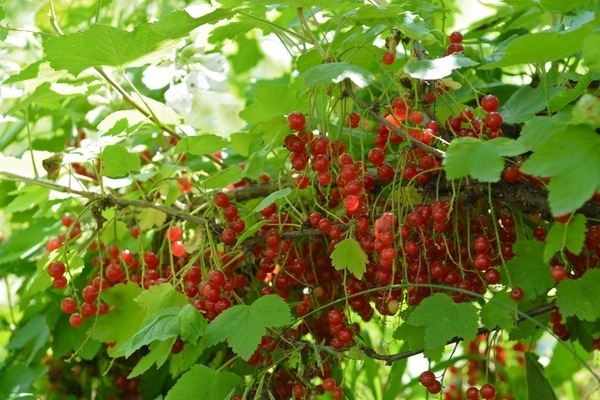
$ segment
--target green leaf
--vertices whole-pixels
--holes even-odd
[[[455,303],[450,297],[442,293],[438,293],[425,299],[416,307],[408,318],[408,322],[413,325],[420,326],[425,326],[425,332],[424,336],[426,348],[431,349],[444,345],[449,341],[456,336],[465,340],[470,340],[476,337],[478,326],[478,314],[477,309],[474,305],[465,303],[459,304]]]
[[[200,312],[191,304],[187,304],[180,312],[178,316],[179,334],[183,339],[194,344],[195,344],[202,333],[206,330],[207,322]]]
[[[160,227],[165,223],[167,215],[161,211],[155,209],[149,208],[145,208],[137,215],[138,227],[143,232],[154,227]]]
[[[154,365],[156,365],[159,369],[169,357],[171,354],[171,350],[176,338],[171,338],[173,339],[160,342],[151,343],[149,353],[145,355],[140,359],[131,372],[128,377],[129,380],[144,373]]]
[[[484,140],[466,137],[455,139],[451,142],[445,154],[444,166],[448,179],[456,179],[469,176],[483,182],[495,182],[499,180],[504,166],[504,162],[503,157],[521,154],[524,150],[521,144],[517,141],[507,138],[498,138],[491,140]]]
[[[165,400],[220,400],[227,399],[236,387],[241,381],[241,377],[230,372],[218,372],[206,366],[198,364],[194,366],[179,379],[166,395]]]
[[[600,99],[593,95],[585,93],[578,101],[572,111],[572,117],[571,122],[574,124],[585,124],[590,126],[593,128],[600,128]]]
[[[563,124],[559,124],[553,117],[543,117],[539,116],[532,119],[525,123],[517,140],[523,147],[525,151],[535,150],[557,131],[567,129]]]
[[[523,300],[530,300],[546,294],[546,293],[555,283],[551,278],[549,265],[545,263],[543,258],[544,244],[534,240],[520,241],[514,244],[514,249],[515,257],[506,263],[506,273],[502,271],[503,278],[503,283],[509,284],[513,287],[520,287],[524,293]]]
[[[595,32],[584,39],[582,52],[583,54],[583,59],[584,63],[590,72],[600,73],[600,32]]]
[[[17,350],[25,348],[29,354],[27,360],[27,364],[31,363],[38,351],[39,351],[45,346],[50,335],[50,330],[46,320],[46,316],[42,315],[37,315],[30,320],[16,331],[11,337],[9,342],[6,346],[6,350]]]
[[[256,85],[256,90],[254,98],[240,113],[240,117],[249,123],[254,124],[269,121],[275,117],[279,117],[287,126],[287,121],[282,116],[286,115],[294,111],[301,111],[306,107],[306,103],[302,101],[302,97],[300,93],[305,91],[306,89],[301,80],[298,79],[293,82],[276,83],[274,82],[261,82]],[[269,142],[266,138],[264,142]]]
[[[235,165],[229,167],[214,174],[207,178],[202,182],[206,190],[207,189],[219,189],[224,187],[230,184],[240,181],[244,175],[244,171],[239,166]]]
[[[262,338],[266,333],[267,329],[291,324],[291,317],[289,305],[280,297],[276,295],[267,295],[260,298],[250,305],[236,305],[226,310],[214,319],[208,326],[204,334],[201,344],[205,347],[209,347],[227,340],[228,344],[235,353],[245,360],[249,359],[252,354],[257,348]]]
[[[480,313],[481,321],[485,328],[492,330],[498,327],[502,329],[511,329],[516,324],[516,309],[514,300],[512,300],[508,292],[503,291],[495,293],[492,299],[488,300],[482,308]]]
[[[340,83],[345,79],[349,79],[356,85],[361,88],[363,88],[370,84],[374,78],[372,73],[358,66],[348,62],[334,62],[332,63],[320,64],[309,69],[300,75],[304,79],[307,86],[314,86],[323,84]]]
[[[583,40],[594,31],[594,24],[590,22],[577,28],[567,30],[562,32],[552,31],[546,31],[522,35],[511,41],[501,52],[495,55],[495,61],[481,67],[481,69],[488,69],[520,64],[543,64],[547,62],[564,59],[582,50]],[[589,12],[584,14],[590,14],[593,20],[593,13]]]
[[[597,292],[600,285],[600,270],[596,269],[591,269],[578,279],[574,280],[570,279],[562,281],[557,288],[556,303],[560,310],[562,317],[568,317],[575,316],[580,319],[590,321],[594,321],[600,318],[600,297]]]
[[[132,62],[158,50],[166,43],[185,37],[192,30],[206,23],[213,23],[231,16],[231,11],[224,9],[218,9],[199,18],[193,18],[185,11],[181,10],[175,11],[156,22],[142,25],[130,32],[106,25],[94,25],[83,31],[55,37],[43,42],[43,46],[46,58],[55,70],[63,69],[75,75],[88,68],[105,66],[124,67]]]
[[[366,271],[366,265],[368,262],[368,257],[358,241],[351,237],[349,237],[344,239],[336,244],[333,251],[330,255],[332,261],[332,265],[338,270],[342,270],[345,269],[352,273],[356,278],[361,279]]]
[[[102,168],[101,172],[103,176],[116,178],[125,176],[132,172],[139,172],[141,165],[140,160],[138,155],[129,151],[122,145],[109,145],[103,150],[101,158],[102,158]]]
[[[115,352],[134,335],[142,325],[145,315],[144,311],[134,300],[141,292],[141,288],[131,281],[127,284],[118,284],[101,293],[101,298],[110,306],[114,308],[108,313],[99,317],[97,321],[90,330],[91,337],[101,342],[111,343],[115,342]]]
[[[545,8],[551,11],[557,11],[561,13],[566,13],[584,4],[590,0],[572,0],[568,1],[560,0],[541,0],[541,5]]]
[[[549,262],[557,251],[566,248],[571,252],[575,254],[580,254],[584,246],[587,220],[585,216],[581,214],[577,214],[566,223],[554,222],[554,223],[548,232],[546,238],[546,244],[544,252],[544,261]]]
[[[32,104],[51,110],[56,110],[60,108],[65,99],[76,96],[83,96],[87,94],[89,90],[88,85],[84,83],[80,85],[75,85],[63,83],[45,82],[39,86],[28,96],[18,102],[5,113],[10,114],[26,108]]]
[[[510,124],[520,123],[530,120],[537,113],[543,110],[547,107],[544,91],[540,88],[534,89],[529,86],[522,86],[515,92],[499,110],[503,117],[503,121]]]
[[[555,132],[542,144],[536,150],[523,164],[519,170],[524,173],[539,177],[550,177],[549,192],[549,203],[553,215],[560,216],[575,211],[593,196],[594,192],[600,189],[600,136],[592,129],[577,125],[565,130]]]
[[[141,292],[134,300],[143,310],[145,315],[145,321],[163,310],[174,307],[182,307],[190,303],[187,298],[183,293],[176,290],[171,283],[164,283],[159,285],[155,285]]]
[[[266,197],[253,209],[252,213],[259,212],[272,204],[279,199],[287,197],[288,195],[292,193],[292,189],[286,188],[274,192],[270,194]]]
[[[563,90],[558,93],[551,98],[548,107],[552,112],[556,112],[560,111],[569,104],[574,101],[582,95],[587,92],[589,86],[592,80],[592,75],[593,74],[589,73],[580,78],[578,82],[574,88]]]
[[[179,323],[178,319],[181,309],[177,307],[165,309],[153,315],[151,319],[147,320],[141,327],[120,349],[128,357],[140,348],[154,341],[163,341],[178,335],[179,331]]]
[[[536,354],[529,352],[525,352],[525,368],[527,379],[527,391],[529,400],[536,400],[540,399],[555,400],[557,399],[552,387],[546,378],[543,367],[538,363]]]
[[[478,65],[477,62],[459,53],[454,53],[450,55],[440,58],[428,60],[416,60],[409,63],[405,66],[404,71],[410,76],[417,79],[430,80],[440,79],[451,75],[453,70],[465,67],[470,67]]]
[[[209,154],[221,150],[227,146],[228,144],[227,140],[222,137],[212,134],[203,134],[199,136],[190,136],[182,138],[177,144],[175,148],[176,153],[186,152],[195,155]]]

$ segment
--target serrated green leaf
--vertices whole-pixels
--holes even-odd
[[[51,110],[57,110],[66,99],[76,96],[83,96],[87,94],[89,89],[88,85],[84,83],[80,85],[75,85],[63,83],[49,82],[45,82],[40,85],[29,95],[25,97],[8,110],[6,113],[10,114],[28,107],[32,104]]]
[[[19,195],[3,209],[3,212],[8,213],[13,213],[27,210],[38,205],[45,203],[48,201],[50,190],[41,186],[27,186],[19,190]]]
[[[584,39],[582,52],[584,63],[588,69],[592,72],[600,73],[600,32],[595,32]]]
[[[236,305],[224,311],[208,325],[201,342],[203,346],[208,347],[226,341],[233,351],[243,359],[248,360],[259,344],[261,339],[266,333],[268,328],[284,326],[291,323],[291,317],[289,305],[280,297],[276,295],[267,295],[260,298],[250,305]]]
[[[198,136],[190,136],[182,138],[177,144],[175,148],[176,153],[186,152],[195,155],[209,154],[221,150],[227,146],[228,144],[227,140],[217,135],[211,134],[203,134]]]
[[[165,400],[221,400],[229,398],[229,396],[241,381],[241,377],[230,372],[218,372],[206,366],[198,364],[192,367],[189,371],[182,375],[179,379],[166,395]]]
[[[6,350],[16,350],[26,348],[29,354],[26,363],[30,364],[39,350],[40,351],[45,345],[50,335],[50,331],[45,315],[37,315],[32,318],[11,336],[10,340],[6,346]]]
[[[409,63],[405,66],[404,71],[410,76],[417,79],[432,80],[441,79],[450,75],[453,70],[465,67],[470,67],[478,65],[479,63],[459,53],[453,53],[453,54],[440,58],[428,60],[416,60]]]
[[[483,182],[495,182],[499,180],[504,166],[503,156],[515,156],[522,153],[524,149],[518,141],[506,138],[498,138],[491,140],[485,140],[466,137],[455,139],[451,142],[445,154],[444,163],[444,168],[449,179],[456,179],[469,176]]]
[[[183,339],[191,343],[195,344],[208,325],[207,322],[200,312],[191,304],[187,304],[180,312],[178,316],[179,334]]]
[[[163,284],[151,286],[150,288],[140,293],[134,300],[143,310],[145,316],[144,320],[146,321],[150,318],[164,309],[175,307],[182,307],[189,304],[187,297],[182,293],[174,288],[171,283],[163,283]]]
[[[163,341],[175,337],[179,334],[179,314],[181,309],[177,307],[164,309],[155,314],[141,326],[139,330],[125,343],[121,346],[120,350],[124,353],[125,357],[128,357],[140,348],[155,341]]]
[[[404,321],[395,331],[393,335],[394,339],[403,341],[408,349],[411,351],[419,351],[423,350],[426,358],[432,362],[439,362],[443,356],[445,344],[435,348],[425,348],[425,343],[424,339],[426,326],[416,326]]]
[[[581,214],[577,214],[566,223],[554,222],[554,223],[548,232],[546,238],[546,245],[544,251],[544,261],[549,262],[557,251],[566,248],[571,252],[575,254],[580,254],[584,246],[587,218]]]
[[[141,165],[138,155],[129,151],[123,145],[110,145],[105,147],[102,153],[102,166],[101,175],[109,177],[116,178],[125,176],[133,172],[139,172]]]
[[[541,0],[540,3],[543,7],[551,11],[557,11],[563,13],[567,13],[567,12],[576,8],[584,4],[590,0],[572,0],[568,1],[560,0]]]
[[[553,215],[560,216],[575,211],[593,196],[594,192],[600,190],[600,136],[593,130],[587,127],[578,125],[562,131],[553,132],[549,138],[537,148],[533,155],[524,162],[520,169],[524,173],[539,177],[550,177],[549,192],[549,203]]]
[[[547,62],[564,59],[582,50],[583,40],[594,31],[594,26],[591,22],[576,28],[561,32],[553,31],[546,31],[522,35],[513,40],[500,52],[495,55],[495,61],[479,68],[483,69],[488,69],[520,64],[543,64]],[[593,13],[589,12],[591,18],[593,19]]]
[[[363,68],[348,62],[335,62],[331,63],[321,64],[307,70],[300,75],[304,80],[307,86],[326,85],[334,83],[339,83],[346,79],[350,79],[357,87],[363,88],[370,84],[374,78],[373,74]]]
[[[578,82],[574,88],[564,90],[555,95],[551,98],[549,103],[548,108],[554,112],[560,111],[569,104],[574,101],[587,91],[590,84],[592,80],[592,75],[593,74],[589,73],[581,77]]]
[[[522,289],[524,293],[523,300],[530,300],[546,294],[546,293],[555,283],[551,278],[549,265],[543,260],[544,244],[534,240],[527,241],[519,241],[514,244],[514,249],[515,257],[506,263],[506,272],[502,271],[503,283],[512,285],[512,287],[518,287]]]
[[[111,219],[106,223],[104,224],[103,229],[101,234],[102,242],[108,244],[116,242],[121,242],[129,232],[127,225],[122,221],[115,219]]]
[[[83,31],[51,38],[43,43],[44,52],[48,61],[55,70],[64,69],[75,75],[88,68],[106,66],[123,67],[145,56],[158,50],[166,43],[186,36],[192,30],[206,23],[213,23],[231,16],[231,11],[224,9],[218,9],[199,18],[192,18],[186,11],[180,10],[175,11],[156,22],[142,25],[130,32],[106,25],[94,25]]]
[[[543,367],[541,365],[537,360],[538,356],[530,352],[525,352],[525,367],[527,379],[527,387],[528,399],[531,400],[544,399],[553,400],[557,399],[552,387],[546,378]]]
[[[600,99],[597,97],[586,93],[578,100],[572,111],[572,117],[571,122],[574,124],[583,124],[591,126],[593,128],[600,128]]]
[[[557,298],[556,303],[560,310],[562,317],[568,317],[575,316],[580,319],[588,321],[594,321],[600,318],[600,297],[597,293],[600,282],[600,270],[596,269],[592,269],[585,272],[583,276],[575,280],[569,279],[562,281],[557,288]]]
[[[307,106],[303,101],[304,93],[306,89],[301,80],[298,79],[293,82],[285,82],[281,83],[269,82],[261,82],[256,85],[256,90],[253,101],[249,102],[245,109],[240,112],[240,117],[250,124],[265,123],[278,116],[286,125],[287,123],[282,116],[295,111],[301,111]],[[266,138],[264,142],[269,142]]]
[[[530,151],[535,150],[557,131],[566,129],[565,124],[560,124],[551,117],[544,117],[538,116],[530,120],[524,124],[519,137],[517,141],[521,143],[525,151]]]
[[[358,241],[351,237],[349,237],[344,239],[336,244],[333,251],[330,255],[334,268],[338,270],[343,270],[345,269],[352,273],[356,278],[361,279],[366,270],[366,265],[368,262],[368,257]]]
[[[205,179],[202,183],[206,189],[219,189],[231,184],[235,183],[242,179],[244,175],[244,170],[239,167],[239,166],[235,165],[227,168],[216,173]]]
[[[118,284],[102,292],[100,296],[103,301],[113,308],[109,313],[99,317],[97,321],[90,330],[91,337],[101,342],[110,343],[115,343],[115,352],[135,334],[142,325],[145,315],[144,311],[134,300],[141,292],[141,288],[132,282],[125,284]]]
[[[159,369],[169,357],[171,354],[171,349],[176,339],[174,336],[172,339],[160,342],[155,342],[151,344],[149,353],[143,356],[137,363],[127,378],[131,379],[144,373],[154,365],[156,365]]]
[[[167,215],[161,211],[151,208],[146,208],[141,211],[137,217],[138,228],[143,232],[154,227],[160,227],[165,223]]]
[[[543,110],[547,107],[544,91],[542,88],[538,88],[534,89],[529,86],[522,86],[513,94],[499,110],[505,123],[513,124],[528,121],[537,113]]]
[[[496,329],[498,327],[502,329],[511,329],[516,323],[516,309],[514,300],[512,300],[508,292],[503,291],[495,293],[492,299],[488,300],[482,308],[480,313],[481,321],[485,328],[492,330]],[[512,311],[511,308],[515,308]]]
[[[288,195],[292,193],[292,189],[288,188],[285,188],[274,192],[270,194],[266,197],[253,209],[252,213],[259,212],[275,202],[279,199],[287,197]]]
[[[442,293],[438,293],[425,299],[416,307],[408,318],[408,322],[413,325],[424,326],[425,330],[424,338],[425,342],[425,348],[430,349],[436,348],[444,345],[455,336],[466,340],[470,340],[476,337],[478,326],[478,313],[477,309],[474,305],[465,303],[457,304],[449,297]]]

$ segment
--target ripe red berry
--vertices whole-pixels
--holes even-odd
[[[236,233],[233,229],[229,228],[222,231],[221,235],[221,239],[224,244],[233,244],[236,240]]]
[[[70,227],[72,225],[75,220],[70,214],[64,214],[66,215],[62,216],[61,221],[62,225],[66,227]]]
[[[503,120],[502,115],[495,111],[492,111],[487,114],[485,118],[485,125],[491,130],[495,130],[499,128],[502,124]]]
[[[229,204],[229,200],[228,196],[224,193],[222,192],[218,192],[220,193],[215,194],[214,199],[215,204],[220,208],[224,208],[228,206]]]
[[[511,298],[516,301],[520,301],[523,297],[524,294],[522,289],[518,287],[516,287],[512,289],[510,293]]]
[[[455,53],[462,53],[464,50],[464,46],[460,43],[451,43],[448,48],[447,50],[447,54],[449,55]]]
[[[360,203],[359,199],[355,196],[354,195],[350,195],[344,198],[344,207],[346,210],[351,212],[357,210],[360,204]]]
[[[349,128],[354,128],[358,127],[359,124],[361,119],[360,114],[359,114],[356,112],[352,112],[348,117],[346,124]]]
[[[388,51],[389,52],[385,52],[382,56],[382,60],[383,64],[388,65],[390,65],[394,63],[395,59],[395,55],[392,53]]]
[[[172,354],[176,354],[180,353],[183,349],[184,347],[184,343],[181,337],[177,337],[176,341],[174,342],[172,346],[171,351]]]
[[[76,327],[80,327],[83,323],[83,318],[80,313],[73,313],[69,318],[69,322],[71,326]]]
[[[466,390],[466,392],[467,398],[470,400],[478,400],[479,398],[479,391],[476,387],[472,386]]]
[[[437,394],[441,392],[442,388],[441,384],[440,382],[436,380],[429,386],[427,388],[430,394]]]
[[[369,151],[368,156],[368,160],[373,164],[377,166],[381,165],[384,161],[385,157],[385,151],[379,148],[374,148]]]
[[[408,118],[410,122],[416,125],[418,125],[422,123],[424,119],[423,113],[421,111],[417,110],[413,110],[409,112]]]
[[[54,261],[48,265],[48,266],[47,270],[49,275],[54,278],[58,278],[63,276],[65,272],[65,266],[62,262]]]
[[[108,281],[115,283],[121,280],[121,279],[124,275],[124,272],[121,266],[115,264],[111,264],[106,268],[105,273],[105,275]]]
[[[287,118],[290,128],[294,130],[299,131],[303,130],[305,127],[306,119],[305,117],[302,113],[298,112],[293,112],[289,114]]]
[[[384,162],[377,167],[377,173],[380,179],[385,180],[389,180],[393,177],[394,173],[394,171],[393,167],[389,164],[385,162]]]
[[[327,391],[331,391],[336,387],[336,383],[334,379],[330,377],[324,379],[322,385],[324,390]]]
[[[489,94],[488,94],[481,99],[481,108],[485,111],[489,113],[490,112],[497,111],[499,104],[499,102],[496,96]]]
[[[557,282],[559,282],[565,279],[566,278],[568,273],[564,266],[560,265],[554,265],[551,270],[551,275],[553,279]]]
[[[77,309],[77,302],[73,298],[67,297],[62,300],[61,305],[61,309],[64,313],[69,314],[70,314],[74,313]]]
[[[480,395],[485,399],[491,399],[495,397],[496,393],[496,389],[495,389],[494,385],[488,383],[483,385],[480,389]]]
[[[166,235],[169,239],[171,241],[176,241],[181,239],[183,232],[183,231],[180,226],[173,225],[175,226],[172,226],[167,230]]]
[[[435,376],[433,372],[431,371],[425,371],[420,374],[419,379],[420,382],[423,386],[428,387],[432,385],[437,381]]]
[[[450,42],[453,43],[461,43],[463,39],[463,34],[457,31],[455,31],[451,33],[450,38]]]

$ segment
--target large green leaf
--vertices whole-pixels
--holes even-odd
[[[411,62],[405,66],[404,71],[410,76],[414,78],[426,80],[432,80],[441,79],[450,75],[453,70],[465,67],[470,67],[478,65],[479,63],[459,53],[453,53],[453,54],[440,58],[428,60],[416,60]]]
[[[267,295],[260,298],[250,305],[237,305],[226,310],[210,323],[204,334],[201,344],[207,347],[226,341],[231,349],[243,359],[248,360],[258,346],[262,338],[266,333],[268,328],[280,327],[291,323],[291,317],[289,305],[280,297],[276,295]]]
[[[600,318],[600,296],[598,296],[598,287],[600,287],[600,270],[596,269],[590,269],[582,277],[574,280],[570,279],[562,281],[557,288],[557,298],[556,303],[560,310],[562,317],[568,317],[575,316],[583,320],[594,321]]]
[[[44,51],[47,59],[55,70],[64,69],[75,75],[88,68],[105,66],[124,67],[130,63],[158,50],[166,42],[182,38],[192,30],[204,24],[211,23],[230,17],[232,13],[225,9],[217,9],[211,13],[198,18],[193,18],[185,11],[181,10],[175,11],[156,22],[143,25],[130,32],[110,26],[102,25],[94,25],[83,31],[52,38],[43,43]]]
[[[470,176],[482,182],[495,182],[499,180],[504,167],[504,156],[513,156],[523,153],[523,148],[519,142],[508,138],[498,138],[491,140],[486,140],[471,138],[456,138],[451,142],[445,154],[444,164],[444,168],[449,179],[456,179]]]
[[[543,89],[541,88],[534,89],[528,86],[523,86],[516,91],[500,109],[504,122],[512,124],[519,123],[529,120],[537,113],[543,110],[547,107],[546,101]]]
[[[222,371],[218,372],[204,365],[199,364],[194,366],[179,379],[166,395],[165,400],[221,400],[229,398],[234,389],[241,381],[241,377],[230,372]]]
[[[511,329],[516,324],[516,310],[515,303],[511,298],[508,292],[503,291],[501,292],[495,293],[493,297],[485,303],[485,304],[481,309],[481,321],[486,329],[492,330],[498,327],[502,329]]]
[[[506,263],[506,272],[502,271],[503,279],[503,283],[515,287],[519,287],[524,291],[523,300],[531,300],[545,294],[555,283],[550,276],[550,266],[543,261],[544,244],[534,240],[528,241],[520,241],[514,244],[514,248],[515,258]]]
[[[583,57],[584,63],[591,72],[600,73],[600,32],[594,32],[585,39],[583,45]]]
[[[90,331],[91,336],[98,341],[108,343],[115,343],[115,347],[116,351],[134,335],[139,329],[144,319],[145,315],[144,311],[134,300],[141,292],[141,288],[132,282],[127,284],[118,284],[101,293],[101,299],[114,309],[99,318]]]
[[[554,223],[548,232],[546,238],[546,244],[544,252],[544,261],[549,262],[556,252],[564,248],[575,254],[580,254],[584,246],[587,220],[585,216],[581,214],[577,214],[566,223],[554,222]]]
[[[182,138],[177,144],[175,148],[176,153],[184,152],[196,155],[209,154],[222,149],[226,147],[228,143],[224,138],[214,134],[202,134],[198,136],[191,136]]]
[[[179,332],[179,324],[178,317],[181,309],[177,307],[164,309],[154,315],[141,326],[140,330],[135,333],[121,348],[127,358],[138,349],[155,341],[163,341],[177,336]]]
[[[102,151],[102,168],[101,172],[103,176],[116,178],[125,176],[133,172],[138,172],[142,166],[138,155],[129,151],[122,145],[109,145]]]
[[[368,262],[368,258],[365,252],[362,248],[357,240],[351,237],[349,237],[344,239],[336,244],[333,251],[330,256],[333,266],[338,270],[343,270],[345,269],[352,273],[357,279],[362,279],[363,275],[366,270],[366,265]]]
[[[552,213],[556,216],[564,215],[576,210],[592,197],[595,191],[600,190],[600,137],[593,129],[583,126],[572,126],[568,129],[552,132],[550,137],[538,147],[531,157],[525,161],[521,167],[521,172],[535,176],[552,178],[549,185],[549,202]]]
[[[478,313],[477,309],[474,305],[465,303],[457,304],[449,297],[442,293],[438,293],[423,300],[414,310],[408,318],[408,322],[413,325],[421,326],[425,326],[425,331],[424,336],[426,348],[436,348],[445,344],[455,336],[466,340],[470,340],[476,337],[478,326]]]
[[[526,63],[541,64],[566,58],[582,50],[583,40],[594,31],[594,26],[591,22],[594,18],[593,13],[588,12],[581,16],[581,22],[588,21],[578,27],[569,29],[561,32],[551,30],[523,35],[516,38],[503,48],[502,52],[495,55],[495,61],[480,67],[484,69],[496,68]]]
[[[537,360],[538,356],[528,351],[525,355],[525,367],[527,378],[527,391],[529,400],[536,400],[540,399],[549,400],[556,400],[557,398],[552,387],[546,378],[543,367]]]

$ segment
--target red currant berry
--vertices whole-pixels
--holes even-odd
[[[489,94],[488,94],[481,99],[481,107],[484,111],[489,112],[497,111],[499,104],[499,102],[496,96]]]
[[[291,129],[298,131],[302,131],[305,127],[306,119],[305,117],[302,113],[298,112],[291,112],[287,117],[288,123]]]
[[[557,282],[560,282],[566,278],[568,273],[564,266],[560,265],[554,265],[551,270],[551,275],[553,279]]]
[[[62,262],[54,261],[48,265],[48,266],[47,270],[49,275],[54,278],[58,278],[63,276],[65,272],[65,266]]]
[[[79,313],[74,313],[70,315],[69,320],[70,325],[74,327],[80,327],[83,323],[83,318],[81,314]]]
[[[433,372],[431,371],[425,371],[420,374],[419,379],[420,382],[423,386],[428,387],[432,385],[437,381],[435,376]]]
[[[455,31],[451,33],[450,38],[450,42],[453,43],[461,43],[463,39],[463,34],[457,31]]]
[[[67,297],[62,300],[61,305],[61,309],[64,313],[69,314],[70,314],[74,313],[77,309],[77,303],[73,298]]]
[[[185,247],[182,241],[173,241],[170,246],[172,254],[176,257],[180,257],[184,255],[185,253]]]
[[[230,228],[223,230],[221,234],[221,241],[225,244],[231,244],[235,243],[237,235],[236,234],[235,230],[234,230]]]
[[[492,399],[494,398],[496,394],[496,390],[494,386],[494,385],[488,383],[483,385],[480,389],[480,395],[485,399]]]
[[[518,287],[516,287],[512,289],[510,293],[511,298],[516,301],[520,301],[523,297],[524,294],[522,289]]]
[[[391,52],[387,51],[389,52],[385,52],[382,56],[382,60],[383,64],[387,65],[391,65],[394,63],[395,59],[395,55]]]

